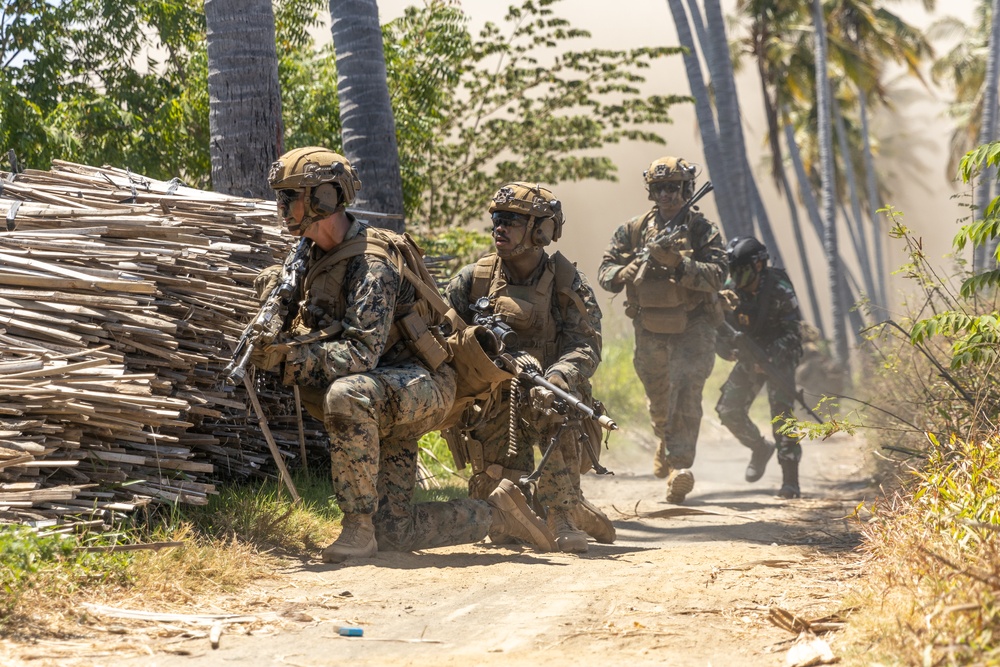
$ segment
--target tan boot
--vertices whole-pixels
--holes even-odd
[[[683,502],[685,498],[693,489],[695,480],[691,470],[686,468],[672,471],[667,482],[667,495],[666,500],[671,503],[679,504]]]
[[[322,552],[322,561],[329,563],[340,563],[349,558],[367,558],[374,557],[377,552],[377,544],[371,514],[345,514],[342,520],[342,530],[337,539]]]
[[[654,475],[658,478],[667,478],[671,470],[667,461],[664,443],[661,440],[654,455],[653,466]]]
[[[492,510],[492,523],[489,533],[491,540],[499,543],[509,538],[515,538],[532,544],[540,551],[545,552],[557,550],[556,541],[544,523],[530,508],[523,494],[512,481],[503,478],[486,499]]]
[[[572,519],[570,512],[565,510],[551,510],[549,514],[549,522],[556,539],[556,543],[560,551],[570,553],[584,553],[588,551],[587,534],[583,531],[577,528]]]
[[[616,538],[616,530],[609,518],[599,509],[581,497],[579,504],[575,507],[572,516],[573,522],[586,533],[602,544],[613,544]]]

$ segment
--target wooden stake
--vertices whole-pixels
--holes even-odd
[[[308,471],[307,453],[306,446],[300,394],[300,390],[298,385],[293,385],[294,398],[296,411],[300,452],[303,471]]]
[[[300,497],[292,480],[266,420],[256,392],[250,378],[250,374],[246,374],[243,379],[245,387],[259,421],[260,427],[282,478],[294,501],[300,501]]]

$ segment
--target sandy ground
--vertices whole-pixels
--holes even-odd
[[[762,481],[751,485],[742,480],[748,453],[706,417],[695,473],[696,487],[681,510],[665,502],[665,483],[650,474],[649,442],[620,447],[607,458],[616,475],[584,477],[585,495],[613,518],[619,537],[614,545],[592,544],[587,555],[537,554],[527,549],[480,544],[409,554],[388,553],[353,564],[331,567],[316,560],[288,561],[239,597],[245,603],[229,607],[226,599],[193,601],[191,614],[244,614],[244,619],[225,624],[216,650],[210,645],[210,627],[177,621],[152,623],[101,616],[66,641],[0,647],[0,664],[63,665],[207,666],[448,665],[620,665],[781,666],[796,635],[768,621],[771,608],[780,608],[811,620],[840,611],[852,577],[858,576],[856,524],[847,518],[864,497],[868,483],[860,445],[846,435],[821,443],[807,443],[802,469],[803,499],[785,502],[772,496],[780,484],[780,469],[773,459]],[[364,628],[361,639],[337,636],[340,623]],[[836,654],[837,634],[825,636]]]

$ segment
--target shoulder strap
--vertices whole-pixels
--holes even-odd
[[[642,237],[643,231],[648,223],[656,214],[655,207],[643,215],[632,219],[627,223],[631,248],[633,250],[637,250],[642,244],[643,239]]]
[[[485,296],[489,296],[493,278],[498,268],[499,256],[492,253],[478,259],[473,270],[473,275],[470,290],[470,299],[473,303],[479,298]]]
[[[587,309],[582,299],[577,292],[572,289],[577,273],[577,267],[557,250],[552,256],[554,261],[555,285],[556,292],[560,299],[560,306],[564,315],[570,302],[575,306],[582,316],[587,317]]]

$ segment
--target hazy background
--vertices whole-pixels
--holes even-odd
[[[873,117],[873,134],[881,143],[875,166],[893,193],[887,203],[903,213],[905,224],[924,240],[928,256],[946,266],[958,220],[968,214],[957,194],[968,190],[946,172],[950,122],[945,113],[950,91],[924,88],[914,77],[887,78],[897,114]],[[618,166],[619,183],[588,181],[551,186],[563,203],[567,221],[562,240],[553,247],[573,259],[592,281],[607,314],[622,312],[620,297],[612,304],[607,293],[596,286],[596,274],[603,251],[617,225],[649,209],[641,174],[651,161],[663,155],[676,155],[704,165],[703,153],[692,104],[672,106],[673,124],[655,129],[668,141],[666,146],[632,143],[610,146],[603,150]],[[621,0],[613,4],[566,0],[554,6],[557,14],[593,34],[589,44],[579,40],[571,48],[595,47],[625,49],[646,46],[675,46],[678,42],[666,0]],[[802,297],[804,290],[784,200],[772,185],[764,160],[766,127],[756,74],[749,66],[737,77],[749,158],[778,238],[789,241],[782,246],[784,262]],[[948,0],[933,15],[924,12],[919,2],[893,3],[892,10],[922,29],[941,16],[950,15],[970,23],[974,6],[973,0]],[[647,93],[690,94],[680,56],[664,59],[647,73]],[[501,23],[508,3],[478,0],[461,3],[471,18],[474,32],[486,21]],[[820,241],[810,230],[805,233],[815,273],[820,269],[817,290],[822,296],[828,291]],[[398,17],[413,0],[379,0],[382,22]],[[894,270],[905,261],[900,242],[887,239],[889,269]],[[910,289],[903,279],[892,278],[893,304],[899,305],[901,292]],[[712,195],[703,199],[700,207],[712,220],[718,220]],[[847,233],[839,233],[841,252],[850,261],[852,251]],[[736,0],[723,0],[723,12],[731,14]],[[941,42],[934,44],[939,56],[953,45]],[[320,36],[328,40],[330,31],[326,30]]]

